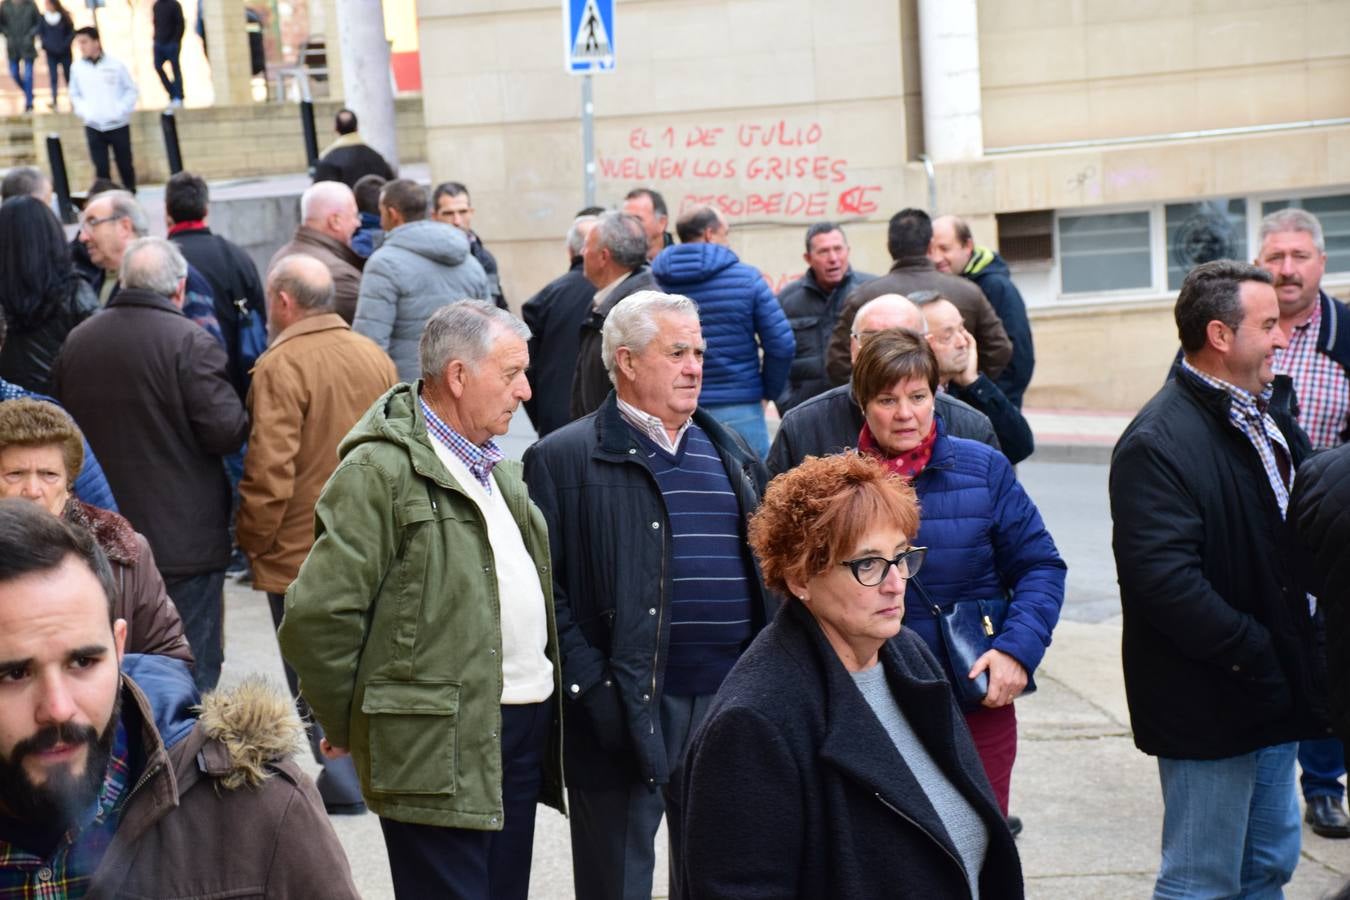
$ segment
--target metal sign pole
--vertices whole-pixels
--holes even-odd
[[[593,121],[592,77],[589,73],[582,77],[581,99],[582,107],[582,134],[584,171],[583,180],[584,205],[588,207],[594,206],[596,202],[596,174]]]

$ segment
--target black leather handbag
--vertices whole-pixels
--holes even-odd
[[[983,671],[974,679],[965,677],[977,660],[992,648],[993,639],[1001,630],[1007,615],[1009,601],[1004,597],[985,599],[960,600],[945,608],[937,605],[914,578],[909,583],[916,587],[938,623],[938,629],[954,678],[953,690],[963,711],[980,709],[989,687],[988,671]],[[1028,672],[1028,681],[1021,695],[1033,693],[1036,689],[1035,681]]]

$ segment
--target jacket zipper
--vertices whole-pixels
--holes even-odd
[[[961,876],[962,880],[967,886],[968,896],[973,893],[970,888],[969,876],[964,865],[959,858],[930,832],[916,821],[889,802],[878,792],[874,792],[874,796],[886,807],[927,837],[942,850],[945,856],[955,864]]]
[[[655,698],[657,694],[656,688],[660,646],[660,633],[663,623],[666,603],[665,588],[665,578],[667,563],[666,540],[662,534],[662,552],[660,591],[657,618],[657,631],[654,651],[652,673],[651,678],[650,697]],[[649,733],[654,735],[655,729],[656,714],[650,710],[650,700],[649,703]]]

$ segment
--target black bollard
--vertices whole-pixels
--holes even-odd
[[[78,219],[72,201],[68,174],[65,164],[60,134],[52,133],[45,139],[54,190],[57,196],[61,220],[66,224],[74,224]]]
[[[302,128],[306,151],[307,169],[312,176],[319,158],[318,141],[315,123],[313,101],[303,98],[299,103]]]
[[[177,174],[183,170],[183,165],[176,123],[175,110],[167,109],[162,112],[161,123],[168,167],[171,175]]]

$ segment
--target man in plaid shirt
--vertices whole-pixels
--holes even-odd
[[[62,900],[86,896],[186,897],[357,898],[348,865],[313,785],[290,758],[303,729],[287,696],[258,680],[246,681],[230,691],[199,698],[185,662],[167,657],[123,653],[127,622],[110,618],[113,575],[90,534],[21,499],[0,500],[0,899]]]
[[[1280,326],[1288,338],[1288,347],[1277,351],[1274,372],[1291,376],[1297,400],[1297,420],[1315,450],[1331,449],[1350,439],[1350,308],[1320,289],[1326,261],[1324,234],[1319,219],[1304,210],[1291,208],[1274,212],[1264,218],[1260,230],[1261,246],[1256,262],[1274,277],[1280,312]],[[1307,809],[1305,818],[1316,834],[1330,838],[1350,838],[1350,820],[1343,807],[1344,787],[1340,781],[1346,773],[1344,750],[1338,738],[1328,738],[1301,742],[1298,758],[1303,771],[1301,782]]]

